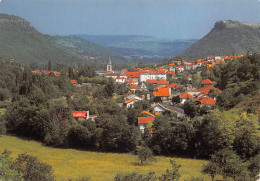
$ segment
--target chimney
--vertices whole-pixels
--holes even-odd
[[[86,119],[89,119],[89,111],[87,111]]]

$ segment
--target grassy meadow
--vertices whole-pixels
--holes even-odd
[[[172,159],[183,166],[180,168],[181,180],[182,180],[192,177],[190,176],[203,178],[207,181],[212,179],[208,175],[204,175],[200,173],[203,164],[208,162],[204,160],[200,160],[179,158],[173,158],[160,156],[156,157],[157,161],[145,166],[139,166],[137,155],[109,153],[101,153],[71,149],[62,149],[47,147],[38,142],[34,141],[21,139],[13,136],[5,136],[0,136],[0,152],[2,153],[5,148],[12,151],[12,156],[15,157],[19,154],[25,152],[31,155],[37,156],[41,161],[45,162],[53,167],[55,177],[58,181],[63,180],[68,180],[68,178],[75,179],[87,176],[91,178],[91,180],[98,181],[106,181],[113,180],[116,174],[119,173],[131,172],[136,171],[140,173],[146,173],[153,171],[158,175],[164,172],[168,168],[170,168],[170,164],[169,160]]]

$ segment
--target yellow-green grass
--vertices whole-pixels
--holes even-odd
[[[200,160],[179,158],[173,158],[160,156],[156,157],[157,161],[145,166],[139,166],[137,155],[109,153],[101,153],[71,149],[60,149],[44,146],[38,142],[29,140],[25,140],[12,136],[0,136],[0,149],[1,154],[5,148],[12,151],[12,157],[16,157],[20,153],[26,152],[31,155],[37,156],[42,161],[52,166],[54,171],[54,174],[57,180],[66,180],[69,178],[75,179],[86,176],[90,177],[92,179],[90,180],[105,181],[113,180],[116,174],[136,171],[140,173],[147,173],[153,170],[158,175],[163,173],[168,168],[170,168],[170,164],[169,160],[172,159],[183,166],[180,168],[181,180],[189,178],[192,176],[197,177],[201,177],[206,180],[210,180],[209,176],[200,173],[203,164],[208,162],[204,160]]]
[[[0,108],[0,115],[3,115],[5,113],[6,109],[4,108]]]

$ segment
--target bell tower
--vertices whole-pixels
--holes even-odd
[[[109,55],[107,65],[107,70],[108,72],[112,71],[112,63],[110,57]]]

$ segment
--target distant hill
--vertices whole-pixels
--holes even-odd
[[[198,40],[177,40],[163,39],[150,36],[140,35],[75,35],[82,38],[87,40],[107,47],[128,58],[133,59],[147,58],[156,59],[161,59],[164,57],[170,57],[175,56],[187,49],[191,45]]]
[[[96,59],[103,59],[107,60],[107,57],[110,56],[112,60],[116,61],[121,60],[125,60],[125,58],[121,55],[108,48],[89,41],[85,39],[76,36],[54,35],[50,35],[51,39],[55,41],[58,44],[71,50],[86,59],[92,57]]]
[[[84,60],[78,56],[74,53],[58,45],[53,41],[52,41],[48,35],[45,35],[37,31],[34,27],[30,26],[29,22],[17,16],[13,15],[0,14],[0,34],[1,32],[0,41],[0,58],[13,58],[18,61],[22,63],[30,64],[32,63],[45,64],[50,60],[57,63],[65,63],[67,64],[69,63],[80,62]]]
[[[208,56],[226,55],[239,54],[245,54],[248,52],[260,52],[260,24],[241,23],[237,21],[225,20],[220,21],[216,22],[214,28],[205,36],[200,40],[189,47],[187,50],[180,54],[182,58],[190,60],[207,57]]]

